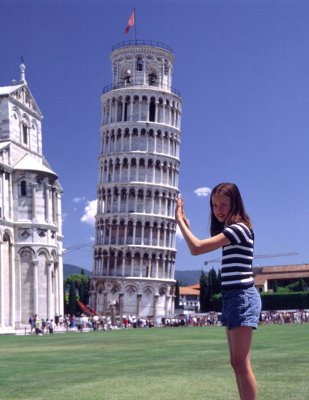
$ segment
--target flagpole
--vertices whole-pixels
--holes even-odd
[[[136,26],[136,10],[134,7],[134,23],[135,37],[135,41],[137,45],[137,41]]]

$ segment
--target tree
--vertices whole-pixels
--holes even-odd
[[[221,293],[221,272],[219,269],[218,275],[216,271],[213,266],[208,274],[203,271],[201,272],[200,281],[200,311],[205,312],[214,310],[214,296],[219,293]]]
[[[290,291],[295,292],[301,292],[306,291],[307,286],[304,280],[305,279],[299,279],[298,281],[291,283],[285,287]]]
[[[212,268],[208,274],[208,280],[210,288],[210,293],[211,297],[215,294],[220,293],[221,291],[221,273],[220,276],[220,281],[219,278],[219,273],[218,275],[216,271],[213,266]]]
[[[207,273],[206,275],[204,271],[201,271],[200,282],[200,312],[206,312],[208,308],[208,278]]]
[[[217,290],[216,293],[221,293],[221,269],[218,269],[217,282],[218,280],[218,286],[216,290]]]
[[[306,283],[305,283],[304,279],[301,278],[299,281],[299,291],[304,292],[302,291],[306,291],[307,287]]]
[[[77,304],[77,300],[80,300],[83,304],[87,305],[89,301],[90,281],[89,275],[81,274],[73,274],[69,275],[65,281],[65,292],[69,290],[69,298],[65,304],[65,309],[67,313],[73,313],[69,311],[70,297],[71,294],[71,302],[74,303],[73,296],[73,291],[72,287],[74,287],[75,292],[75,310],[74,314],[83,312]]]
[[[218,282],[217,273],[213,266],[212,268],[208,274],[208,310],[213,310],[213,297],[217,292],[218,294]]]
[[[87,305],[89,301],[90,281],[90,277],[84,274],[72,274],[66,279],[65,283],[69,286],[70,282],[74,282],[76,287],[79,300],[86,305]]]
[[[77,302],[76,289],[75,282],[73,281],[71,281],[69,289],[69,295],[67,307],[67,313],[74,315],[76,315],[77,311]]]
[[[175,308],[177,309],[179,308],[179,304],[180,288],[180,283],[177,279],[175,287]]]

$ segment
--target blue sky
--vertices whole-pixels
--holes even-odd
[[[134,29],[125,35],[124,30],[132,10],[136,8],[137,38],[162,42],[170,46],[175,54],[173,86],[180,90],[183,100],[180,187],[193,232],[199,237],[207,237],[209,229],[209,196],[199,196],[196,190],[200,188],[211,188],[221,181],[232,181],[238,184],[254,227],[256,237],[255,255],[266,255],[298,252],[293,256],[256,259],[255,265],[301,264],[309,262],[308,206],[309,192],[308,156],[309,152],[309,2],[305,0],[135,0],[0,0],[1,39],[0,44],[0,86],[9,85],[12,79],[19,79],[20,56],[25,58],[27,83],[43,114],[43,151],[53,170],[57,172],[64,190],[62,206],[63,216],[64,246],[69,249],[64,258],[65,262],[92,269],[92,248],[90,244],[95,232],[90,216],[98,179],[99,132],[101,119],[100,98],[103,87],[112,83],[110,53],[113,45],[124,40],[134,39]],[[176,269],[202,269],[204,261],[220,257],[220,252],[192,258],[182,238],[178,238]]]

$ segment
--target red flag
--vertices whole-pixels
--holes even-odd
[[[132,26],[135,24],[135,12],[133,11],[130,16],[128,23],[125,29],[125,33],[127,34]]]

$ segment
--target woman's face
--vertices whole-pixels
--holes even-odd
[[[220,223],[225,223],[230,213],[231,209],[231,199],[225,195],[220,193],[216,193],[212,195],[212,200],[211,198],[213,213],[214,215]]]

